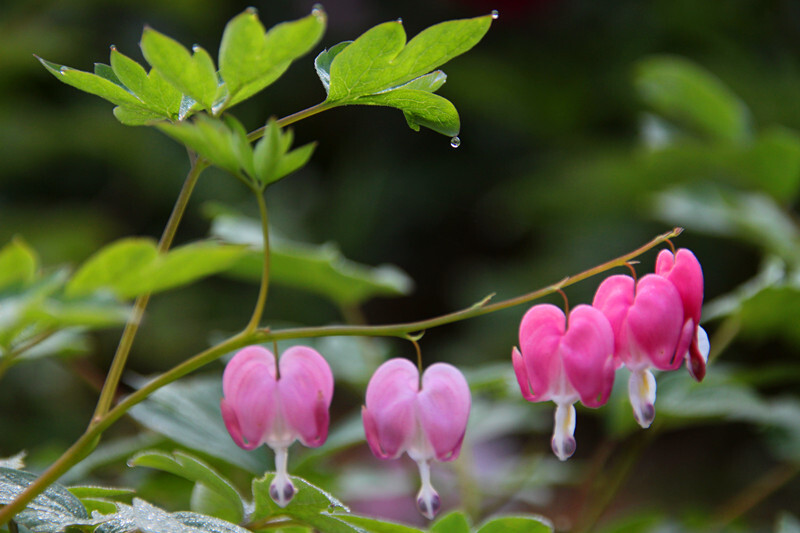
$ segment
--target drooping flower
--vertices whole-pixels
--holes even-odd
[[[703,300],[704,282],[702,269],[695,255],[689,249],[680,249],[674,254],[668,250],[662,250],[657,257],[655,268],[655,273],[669,280],[676,287],[682,302],[685,322],[691,321],[693,328],[693,333],[688,352],[679,359],[686,360],[687,368],[694,379],[701,382],[705,375],[709,348],[707,335],[704,329],[699,325]]]
[[[520,350],[515,347],[512,351],[512,362],[523,397],[532,402],[552,400],[556,403],[555,424],[551,445],[556,456],[563,461],[569,458],[577,448],[574,437],[575,415],[574,403],[579,400],[586,406],[596,408],[606,403],[613,385],[615,368],[613,332],[608,320],[601,312],[588,305],[579,305],[570,312],[568,319],[560,308],[550,304],[540,304],[529,309],[523,317],[519,330]]]
[[[260,346],[249,346],[239,351],[227,365],[223,375],[223,398],[221,402],[221,411],[226,427],[236,444],[246,450],[251,450],[265,443],[275,452],[276,474],[270,486],[270,496],[281,507],[286,506],[293,497],[296,491],[287,473],[288,448],[297,439],[306,446],[317,447],[323,444],[327,438],[329,423],[329,408],[333,393],[333,378],[329,365],[317,351],[309,347],[295,346],[286,350],[277,363],[272,352]]]
[[[366,393],[366,404],[362,409],[362,417],[367,441],[374,455],[382,459],[396,459],[405,451],[418,465],[421,478],[421,488],[417,496],[417,508],[426,517],[432,520],[441,507],[441,501],[430,480],[430,464],[432,460],[451,461],[458,457],[465,433],[471,405],[471,394],[466,380],[461,372],[453,366],[445,363],[433,364],[423,372],[421,380],[417,367],[406,359],[396,358],[383,363],[376,371],[369,382]]]
[[[694,333],[694,326],[691,320],[685,322],[683,302],[675,285],[664,276],[652,274],[643,277],[637,282],[628,275],[614,275],[603,281],[598,288],[593,301],[593,306],[601,311],[608,319],[614,332],[615,346],[615,357],[631,371],[629,382],[629,396],[637,422],[644,428],[650,427],[655,415],[656,381],[650,369],[673,370],[681,365]]]

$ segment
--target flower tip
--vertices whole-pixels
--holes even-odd
[[[554,453],[559,459],[561,461],[565,461],[571,457],[576,451],[576,440],[571,436],[564,439],[560,439],[553,437],[551,441],[551,446]]]
[[[437,492],[430,487],[423,487],[420,491],[417,498],[417,506],[419,511],[422,515],[432,521],[441,508],[441,500]]]
[[[653,404],[645,404],[634,410],[634,416],[637,422],[641,427],[645,429],[649,428],[654,420],[655,416],[655,408]]]
[[[297,491],[291,481],[287,478],[276,476],[270,485],[269,490],[270,496],[275,503],[282,508],[286,507],[290,502]]]

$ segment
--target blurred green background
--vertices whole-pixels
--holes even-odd
[[[695,387],[683,370],[659,381],[658,425],[645,432],[633,428],[622,391],[601,411],[578,410],[577,453],[567,464],[556,464],[549,452],[551,405],[528,405],[516,394],[509,358],[523,307],[428,332],[421,344],[426,363],[449,360],[469,372],[477,402],[462,465],[440,471],[446,506],[464,505],[476,520],[494,512],[531,511],[546,515],[564,530],[600,523],[605,531],[720,530],[767,531],[790,522],[782,513],[800,514],[800,360],[798,356],[800,305],[800,239],[795,217],[800,170],[800,4],[789,0],[522,1],[414,0],[402,2],[324,1],[329,27],[318,50],[355,37],[373,25],[401,17],[409,37],[437,21],[501,12],[478,47],[444,67],[449,81],[438,93],[454,102],[462,117],[461,147],[430,131],[411,132],[397,110],[367,107],[339,108],[294,125],[297,145],[317,139],[320,144],[308,167],[268,190],[271,221],[279,234],[310,243],[336,242],[347,258],[371,265],[395,263],[415,281],[415,292],[404,298],[373,300],[360,311],[369,323],[412,321],[467,306],[496,291],[499,299],[530,291],[629,251],[678,224],[687,230],[674,244],[694,250],[705,270],[707,310],[714,359],[706,383]],[[31,54],[83,70],[108,60],[109,45],[142,62],[138,41],[146,23],[188,45],[198,43],[215,55],[225,23],[251,3],[208,1],[7,0],[0,5],[0,244],[20,235],[39,253],[44,265],[77,265],[102,245],[124,236],[159,236],[189,165],[183,149],[155,129],[122,127],[111,114],[111,104],[58,83]],[[27,449],[32,470],[48,464],[81,433],[120,334],[114,328],[92,333],[84,356],[15,366],[0,382],[0,457]],[[247,322],[257,286],[219,277],[153,298],[128,368],[142,375],[166,369]],[[363,459],[367,447],[356,443],[340,452],[337,465],[310,462],[306,473],[360,510],[413,522],[413,471],[405,494],[370,502],[383,470],[411,467]],[[232,111],[250,129],[322,101],[325,93],[313,69],[313,53],[295,64],[279,82]],[[203,174],[177,238],[181,244],[209,233],[208,205],[218,203],[254,216],[255,204],[240,183],[213,169]],[[347,421],[358,407],[371,366],[387,355],[413,356],[411,345],[396,343],[330,346],[373,354],[336,361],[345,377],[335,393],[336,420]],[[344,320],[338,308],[321,298],[277,285],[270,295],[264,322],[318,325]],[[253,2],[266,26],[308,14],[312,1]],[[127,474],[122,460],[93,473],[100,482],[138,484],[151,495],[144,474]],[[151,498],[169,510],[186,507],[186,486]],[[568,288],[571,305],[590,301],[599,278]],[[116,425],[108,439],[131,436],[138,428],[130,421]],[[640,274],[651,269],[656,253],[643,255]],[[761,282],[741,293],[739,286],[758,276]]]

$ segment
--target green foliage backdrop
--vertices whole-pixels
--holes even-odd
[[[323,281],[304,292],[289,280],[272,288],[264,323],[321,324],[364,316],[370,323],[411,321],[461,308],[494,291],[501,297],[526,292],[630,250],[676,224],[687,228],[676,244],[693,249],[706,270],[706,327],[712,334],[712,363],[706,383],[696,387],[684,376],[659,381],[658,431],[635,432],[623,397],[601,412],[579,412],[578,452],[568,465],[553,464],[549,454],[549,406],[527,405],[510,388],[509,354],[523,309],[513,309],[431,332],[424,338],[425,361],[447,360],[465,368],[476,396],[463,467],[441,474],[476,526],[491,512],[539,512],[566,528],[601,513],[605,531],[650,531],[662,526],[793,532],[800,494],[800,418],[798,338],[800,231],[795,221],[800,172],[800,47],[796,32],[800,10],[793,2],[742,0],[732,2],[529,0],[413,0],[401,3],[335,0],[324,3],[329,25],[319,47],[294,62],[281,82],[236,108],[248,131],[263,125],[270,113],[285,115],[326,99],[312,61],[317,52],[400,16],[408,36],[442,20],[501,12],[479,47],[447,65],[448,82],[436,93],[456,103],[461,119],[460,148],[432,130],[410,131],[397,109],[346,106],[297,124],[294,146],[319,141],[309,165],[271,189],[270,213],[290,279],[297,256],[315,258],[314,276],[363,276],[365,265],[391,264],[355,290],[382,296],[361,307],[362,294],[341,294]],[[145,23],[181,41],[215,52],[226,21],[250,5],[241,2],[183,1],[9,0],[0,7],[0,244],[19,236],[14,254],[36,249],[35,265],[78,267],[98,248],[123,236],[158,237],[187,170],[185,153],[159,130],[121,127],[107,102],[56,83],[31,54],[91,72],[94,62],[108,62],[108,45],[142,63],[138,40]],[[64,360],[43,360],[10,367],[0,383],[0,458],[28,449],[28,466],[35,471],[49,464],[82,431],[120,333],[114,326],[60,346]],[[296,473],[325,486],[357,510],[412,523],[410,489],[370,500],[386,464],[353,459],[367,451],[353,417],[371,368],[390,355],[411,356],[405,343],[323,339],[318,345],[340,377],[334,420],[340,429],[326,446],[337,460],[310,452],[297,461]],[[155,296],[132,352],[130,369],[142,375],[169,367],[247,321],[255,297],[254,266],[246,256],[233,277],[213,277],[197,285]],[[166,406],[146,405],[109,433],[113,444],[82,467],[99,481],[130,487],[171,512],[186,509],[194,495],[185,480],[124,466],[125,459],[147,446],[194,448],[213,458],[225,452],[199,448],[189,419],[176,435],[158,425]],[[202,175],[176,244],[227,231],[248,242],[245,216],[257,216],[247,191],[215,169]],[[311,1],[254,2],[265,25],[306,16]],[[253,456],[236,460],[228,473],[238,489],[249,490],[245,474],[269,462]],[[91,302],[92,317],[116,324],[123,309],[105,302]],[[591,280],[567,289],[571,302],[588,301],[597,285]],[[76,295],[98,279],[88,264],[69,286]],[[131,279],[116,288],[122,295],[138,294],[142,280]],[[197,398],[205,397],[214,380],[195,382]],[[221,265],[240,252],[227,246],[218,253]],[[149,255],[151,240],[127,241]],[[313,251],[295,243],[336,243]],[[51,320],[79,320],[64,309]],[[140,380],[131,374],[125,384],[134,389]],[[611,493],[613,504],[592,498]],[[131,437],[142,425],[153,432]],[[449,136],[453,125],[438,125]]]

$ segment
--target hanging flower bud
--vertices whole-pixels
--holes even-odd
[[[287,472],[288,448],[297,438],[308,447],[317,447],[323,444],[327,437],[329,422],[329,408],[333,393],[333,377],[329,366],[323,357],[312,348],[301,346],[291,347],[284,352],[277,365],[273,353],[260,346],[250,346],[239,351],[227,365],[223,375],[223,398],[221,402],[222,416],[229,433],[238,446],[249,451],[265,443],[275,452],[276,474],[270,486],[270,496],[281,508],[287,505],[296,492]]]
[[[405,451],[418,465],[421,478],[421,488],[417,496],[417,508],[426,518],[433,519],[441,506],[440,498],[430,483],[430,462],[435,459],[439,461],[452,461],[458,457],[466,429],[471,403],[471,396],[467,382],[462,373],[453,366],[445,363],[437,363],[424,370],[421,381],[417,367],[406,359],[396,358],[383,363],[371,378],[366,391],[366,404],[361,410],[367,441],[374,455],[382,459],[396,459]]]
[[[631,372],[629,383],[629,395],[636,421],[644,428],[650,427],[655,415],[656,382],[649,368],[672,371],[682,365],[682,357],[688,349],[694,332],[693,321],[684,322],[683,304],[677,289],[667,278],[652,274],[643,277],[636,283],[632,277],[624,275],[612,275],[601,283],[594,297],[593,306],[601,311],[608,319],[614,332],[615,344],[615,355]]]
[[[612,328],[604,315],[589,305],[579,305],[570,312],[568,325],[563,311],[554,305],[540,304],[529,309],[524,316],[520,326],[520,351],[515,347],[512,351],[512,362],[523,397],[532,402],[552,400],[556,403],[555,426],[551,443],[553,451],[560,460],[564,461],[574,453],[577,445],[574,438],[575,420],[574,403],[579,400],[588,407],[599,407],[607,402],[614,382],[615,362],[613,357],[614,341]]]
[[[680,249],[674,254],[668,250],[662,250],[657,257],[655,268],[655,273],[669,280],[676,288],[683,304],[684,318],[686,322],[692,321],[693,333],[688,353],[679,359],[686,359],[687,368],[694,379],[701,382],[705,375],[709,349],[707,333],[699,325],[703,300],[704,284],[702,269],[695,255],[687,249]]]

